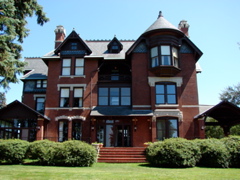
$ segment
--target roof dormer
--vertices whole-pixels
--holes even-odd
[[[74,29],[67,38],[56,48],[54,52],[55,54],[59,54],[59,52],[61,56],[66,56],[73,55],[81,57],[83,57],[92,53],[92,52],[88,46],[86,44],[75,31]]]
[[[123,48],[123,46],[120,42],[115,36],[110,43],[108,45],[108,52],[111,53],[119,53]]]

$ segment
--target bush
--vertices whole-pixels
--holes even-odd
[[[29,143],[29,142],[23,140],[17,139],[10,139],[8,140],[1,140],[0,143],[0,160],[5,161],[8,163],[15,164],[22,163],[25,157],[27,149],[28,149]]]
[[[36,159],[42,165],[51,165],[72,166],[91,166],[95,161],[96,163],[97,154],[96,150],[90,145],[84,142],[75,140],[73,141],[66,141],[62,143],[53,142],[48,140],[43,140],[41,141],[36,141],[31,143],[28,150],[28,157],[31,159]]]
[[[229,152],[231,157],[230,158],[230,167],[232,167],[239,168],[240,166],[240,136],[229,136],[231,137],[227,137],[220,140],[225,144],[227,149]]]
[[[148,162],[154,166],[165,167],[194,167],[200,158],[200,148],[192,141],[181,138],[171,138],[173,139],[168,139],[162,142],[158,142],[154,143],[147,148],[146,151],[147,158]]]
[[[51,165],[55,164],[56,158],[58,154],[60,147],[59,143],[57,143],[52,141],[46,140],[38,140],[40,141],[35,141],[31,143],[30,144],[27,152],[27,156],[29,159],[33,159],[38,160],[38,162],[42,165]]]
[[[66,141],[62,143],[63,146],[62,151],[64,152],[60,153],[63,155],[64,160],[64,164],[70,166],[90,166],[95,162],[96,162],[97,157],[97,153],[94,147],[84,142],[75,140],[71,140],[73,141]]]
[[[229,168],[230,155],[224,143],[218,139],[206,139],[202,140],[195,140],[196,144],[200,147],[201,152],[201,156],[202,156],[198,164],[196,165],[206,167]]]

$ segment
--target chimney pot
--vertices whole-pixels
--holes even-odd
[[[186,20],[182,20],[182,22],[181,20],[178,26],[178,29],[182,31],[187,37],[189,37],[188,30],[190,26],[187,22]]]
[[[66,31],[62,25],[58,25],[54,31],[55,33],[55,50],[64,40],[66,35]]]

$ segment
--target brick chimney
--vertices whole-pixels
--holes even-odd
[[[182,20],[182,22],[181,20],[178,26],[178,29],[182,31],[187,37],[189,37],[188,30],[190,25],[188,24],[186,20]]]
[[[57,27],[54,31],[56,36],[55,37],[55,50],[64,40],[66,35],[66,31],[62,25],[61,25],[57,26]]]

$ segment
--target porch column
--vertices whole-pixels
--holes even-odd
[[[152,117],[152,129],[151,127],[152,133],[152,142],[156,142],[157,138],[157,134],[156,123],[156,117]]]
[[[68,123],[68,140],[72,140],[72,120],[69,120]]]
[[[44,132],[44,119],[39,117],[37,120],[37,127],[36,140],[43,140]]]

